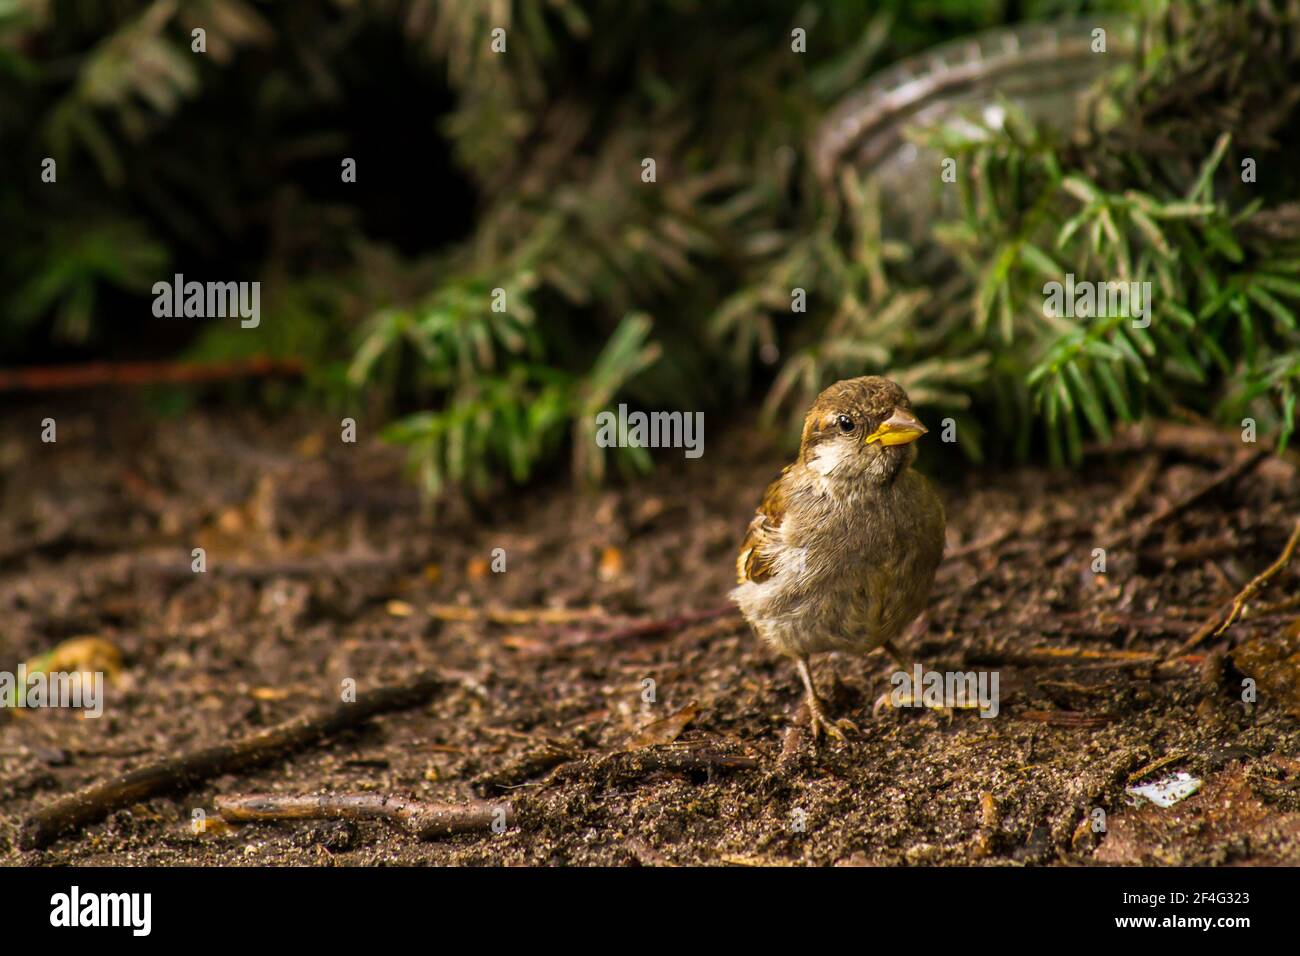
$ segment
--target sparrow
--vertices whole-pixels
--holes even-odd
[[[746,534],[737,559],[738,586],[729,595],[762,640],[794,661],[804,686],[814,744],[822,732],[838,740],[857,728],[849,720],[830,721],[809,670],[809,655],[824,651],[869,652],[883,646],[904,668],[911,668],[893,642],[925,607],[944,548],[945,520],[942,505],[930,482],[913,468],[917,439],[928,431],[912,412],[908,396],[898,384],[882,376],[864,376],[837,382],[821,392],[804,419],[799,455],[767,489]]]

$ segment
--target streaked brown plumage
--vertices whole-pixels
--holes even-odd
[[[912,414],[906,393],[894,381],[869,375],[839,382],[822,391],[805,419],[799,456],[768,488],[746,534],[737,561],[738,585],[731,595],[761,638],[795,661],[805,685],[814,738],[823,730],[840,739],[849,721],[830,722],[813,685],[807,662],[810,654],[831,650],[869,651],[884,646],[897,655],[892,643],[924,608],[944,546],[944,509],[928,480],[910,467],[917,456],[913,442],[927,431]]]

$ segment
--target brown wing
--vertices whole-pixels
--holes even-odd
[[[784,478],[792,466],[786,466],[779,477],[768,486],[758,510],[749,525],[737,559],[737,577],[739,585],[748,581],[758,583],[772,577],[780,526],[785,514]]]

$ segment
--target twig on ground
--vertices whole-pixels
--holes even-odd
[[[1217,627],[1214,626],[1221,614],[1219,610],[1179,649],[1184,652],[1208,637],[1219,637],[1240,617],[1249,601],[1268,584],[1270,580],[1283,570],[1293,557],[1300,542],[1300,520],[1299,519],[1279,557],[1267,568],[1248,583],[1233,599],[1227,615]]]
[[[545,787],[575,779],[597,777],[608,783],[628,783],[657,772],[681,773],[702,772],[709,774],[758,768],[759,762],[755,756],[719,749],[713,742],[689,741],[630,750],[616,749],[589,755],[556,767],[539,785]]]
[[[988,535],[962,545],[946,553],[943,558],[947,561],[964,558],[999,545],[1013,534],[1016,530],[1015,526],[1009,524]]]
[[[1174,763],[1184,760],[1189,755],[1184,752],[1176,752],[1158,759],[1129,774],[1127,780],[1128,784],[1135,784],[1149,775]]]
[[[794,768],[804,750],[805,735],[803,729],[808,719],[806,707],[806,703],[801,702],[799,706],[795,708],[790,722],[783,735],[781,748],[777,762],[777,769],[779,773],[787,773]]]
[[[1146,456],[1134,471],[1132,477],[1103,520],[1102,528],[1107,531],[1112,530],[1124,519],[1144,493],[1152,486],[1160,465],[1160,457],[1154,453]]]
[[[592,769],[614,781],[630,781],[657,772],[688,773],[693,772],[704,772],[708,773],[756,769],[759,765],[757,758],[742,754],[731,753],[716,749],[711,745],[689,743],[655,746],[632,751],[620,751],[604,755],[592,764]]]
[[[1232,601],[1223,601],[1213,612],[1178,649],[1177,653],[1186,653],[1197,646],[1213,632],[1226,613],[1231,609]]]
[[[1298,594],[1282,600],[1259,606],[1255,611],[1253,616],[1259,617],[1277,614],[1286,611],[1293,610],[1300,606],[1300,594]]]
[[[1170,546],[1160,546],[1144,549],[1143,554],[1147,559],[1163,562],[1169,565],[1202,561],[1236,552],[1241,546],[1234,531],[1228,531],[1219,535]]]
[[[1087,713],[1067,711],[1028,710],[1015,715],[1013,719],[1020,719],[1049,724],[1055,726],[1078,728],[1099,728],[1114,722],[1119,719],[1112,715],[1097,713]]]
[[[1002,652],[996,651],[975,651],[966,655],[964,663],[972,665],[997,665],[1001,664],[1027,666],[1052,665],[1101,668],[1143,667],[1170,664],[1201,664],[1205,655],[1190,654],[1178,655],[1166,658],[1156,653],[1118,650],[1101,650],[1066,647],[1040,647],[1017,651]]]
[[[1175,617],[1150,614],[1146,615],[1123,611],[1084,609],[1085,610],[1059,612],[1059,625],[1052,626],[1051,630],[1065,635],[1091,636],[1111,632],[1115,629],[1133,629],[1149,634],[1156,632],[1180,633],[1190,630],[1195,626],[1191,621]]]
[[[1129,540],[1135,547],[1141,544],[1155,528],[1184,511],[1218,488],[1231,483],[1244,475],[1259,463],[1270,451],[1266,448],[1257,448],[1237,457],[1234,461],[1223,467],[1198,487],[1168,503],[1139,522],[1132,528],[1121,529],[1107,536],[1100,545],[1107,549]]]
[[[544,741],[504,767],[480,775],[474,782],[476,790],[482,795],[489,793],[492,788],[509,789],[520,785],[558,766],[577,760],[583,755],[583,751],[575,745],[560,742]]]
[[[294,376],[303,373],[303,363],[296,359],[278,359],[263,356],[237,360],[216,362],[190,362],[150,361],[114,363],[98,362],[84,364],[0,370],[0,391],[46,391],[116,385],[190,384],[237,378],[281,375]]]
[[[169,758],[99,783],[60,799],[31,815],[20,829],[19,845],[23,850],[46,847],[61,835],[99,821],[114,811],[165,792],[191,789],[210,778],[267,762],[360,723],[373,716],[420,705],[449,683],[442,674],[426,672],[403,684],[387,686],[360,695],[355,703],[342,703],[314,715],[306,715],[242,739]]]
[[[394,795],[363,793],[307,795],[281,794],[256,794],[218,797],[214,804],[224,820],[232,823],[275,822],[290,820],[357,820],[380,819],[392,822],[423,841],[461,833],[489,833],[495,823],[498,828],[511,826],[516,813],[509,803],[477,802],[461,804],[432,803]]]

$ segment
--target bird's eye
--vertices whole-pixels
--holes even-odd
[[[837,420],[838,426],[842,432],[847,433],[852,432],[855,427],[854,421],[846,415],[840,415]]]

